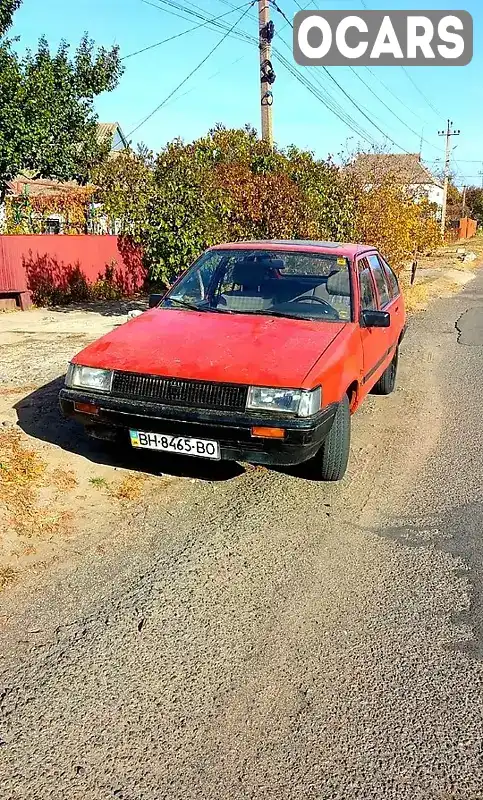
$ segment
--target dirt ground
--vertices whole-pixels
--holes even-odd
[[[92,341],[125,322],[129,310],[146,308],[146,301],[137,301],[51,309],[36,309],[26,312],[0,313],[0,532],[0,589],[29,575],[33,575],[89,549],[101,553],[115,546],[121,520],[128,514],[143,514],[152,497],[159,503],[168,502],[184,488],[180,476],[193,480],[218,478],[217,471],[240,471],[250,468],[224,464],[205,465],[199,474],[199,464],[137,454],[128,450],[115,450],[86,437],[81,427],[60,417],[57,399],[67,365],[72,356]],[[458,290],[470,280],[483,259],[483,236],[469,242],[448,247],[431,257],[420,260],[415,283],[409,288],[409,275],[403,276],[410,311],[422,311],[433,296],[441,297]],[[457,256],[457,249],[462,246],[479,257],[471,263],[462,263]]]
[[[410,313],[424,310],[433,297],[448,297],[462,288],[473,279],[475,272],[481,265],[483,258],[483,235],[479,235],[475,238],[442,247],[430,255],[419,257],[414,284],[410,287],[410,269],[402,275],[407,308]],[[468,254],[473,253],[477,256],[475,260],[466,262],[459,259],[464,254],[457,251],[464,251]]]
[[[128,310],[147,306],[139,302],[96,305],[82,308],[36,309],[29,312],[0,313],[0,532],[0,588],[16,580],[25,572],[39,572],[54,562],[70,557],[80,548],[93,547],[99,550],[113,546],[118,516],[129,513],[154,486],[168,497],[173,485],[172,479],[149,475],[135,459],[134,454],[106,450],[101,442],[90,441],[80,427],[61,418],[57,399],[69,359],[90,342],[127,321]]]

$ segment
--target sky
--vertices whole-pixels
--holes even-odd
[[[25,0],[15,15],[12,33],[19,37],[16,49],[35,48],[38,38],[44,34],[53,50],[63,38],[74,48],[86,30],[99,46],[119,45],[125,71],[116,89],[95,99],[100,121],[117,123],[133,143],[142,142],[155,151],[176,136],[189,141],[204,134],[218,122],[228,127],[260,126],[259,54],[256,45],[227,36],[208,59],[158,111],[131,135],[133,131],[213,49],[225,34],[202,27],[137,55],[130,54],[194,27],[200,21],[156,0]],[[420,152],[420,135],[424,136],[422,159],[437,172],[444,160],[444,138],[437,136],[449,117],[461,134],[452,138],[452,170],[459,185],[482,185],[483,155],[483,7],[481,0],[467,0],[463,5],[450,0],[424,0],[423,9],[452,10],[457,6],[472,13],[474,24],[474,57],[466,67],[409,67],[406,75],[400,66],[363,68],[333,67],[329,71],[338,83],[393,144],[366,119],[320,67],[298,67],[292,58],[291,28],[276,9],[271,9],[276,34],[273,43],[305,79],[326,91],[360,125],[391,152]],[[273,86],[274,139],[280,147],[292,144],[313,151],[319,158],[355,151],[362,139],[294,77],[274,53],[272,61],[277,78]],[[222,22],[233,26],[245,11],[244,0],[172,0],[178,4],[209,17],[223,16]],[[421,0],[314,0],[312,7],[357,11],[363,9],[421,9]],[[235,28],[258,36],[256,3]],[[311,7],[309,0],[277,0],[277,4],[290,21],[301,6]]]

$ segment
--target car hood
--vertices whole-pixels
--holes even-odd
[[[227,314],[155,308],[120,326],[87,347],[74,358],[72,362],[94,367],[179,378],[282,387],[301,387],[305,377],[313,365],[344,327],[346,323],[290,319],[276,317]]]

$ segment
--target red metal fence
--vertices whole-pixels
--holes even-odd
[[[125,296],[133,294],[142,288],[146,277],[140,250],[122,237],[107,235],[0,235],[0,295],[18,296],[22,309],[29,305],[31,296],[35,294],[39,286],[49,285],[61,290],[73,280],[82,280],[91,285],[109,275],[112,282]]]
[[[445,235],[445,241],[452,242],[471,238],[476,235],[477,229],[477,221],[466,217],[459,220],[452,221]]]
[[[460,218],[459,233],[459,239],[464,239],[471,238],[476,235],[477,225],[477,221],[466,217],[461,219]]]

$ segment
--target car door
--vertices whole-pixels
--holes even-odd
[[[406,323],[406,318],[404,302],[397,277],[389,265],[379,253],[378,258],[385,275],[390,297],[390,299],[385,309],[391,314],[391,328],[398,339]]]
[[[394,296],[394,289],[391,289],[385,268],[381,257],[377,254],[372,254],[368,258],[375,281],[378,297],[379,309],[388,312],[391,318],[391,322],[390,327],[386,329],[387,339],[387,349],[393,354],[398,342],[402,328],[402,324],[401,320],[404,315],[404,308],[400,293]]]
[[[360,330],[363,354],[363,366],[361,378],[361,387],[364,395],[378,378],[381,372],[381,367],[388,349],[388,341],[387,328],[365,327],[362,322],[362,312],[366,310],[379,310],[379,299],[376,287],[375,278],[368,257],[362,257],[358,259],[359,296],[361,325]]]

